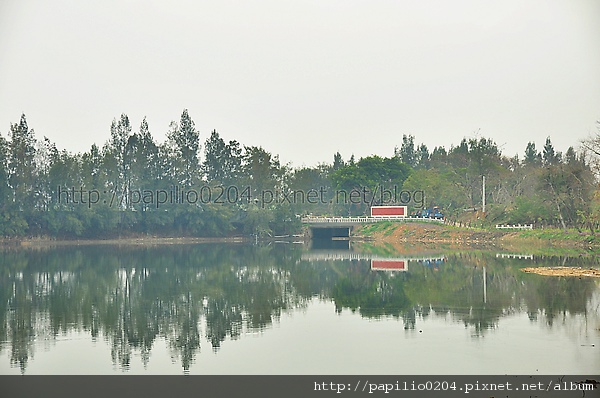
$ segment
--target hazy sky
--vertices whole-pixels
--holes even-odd
[[[184,107],[188,109],[204,141],[215,128],[225,140],[235,139],[246,145],[260,145],[296,166],[332,161],[334,152],[340,151],[344,158],[372,155],[391,156],[395,145],[400,146],[403,134],[411,134],[429,146],[458,144],[463,137],[492,137],[507,155],[522,154],[528,141],[535,141],[540,150],[548,135],[561,152],[592,133],[599,133],[595,122],[600,119],[600,1],[596,0],[410,0],[380,0],[164,1],[0,0],[0,133],[6,138],[10,127],[24,112],[38,139],[47,136],[61,149],[79,152],[108,141],[111,121],[122,113],[127,113],[136,131],[145,115],[153,135],[162,143],[171,120],[178,120]]]

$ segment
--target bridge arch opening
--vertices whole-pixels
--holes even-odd
[[[316,228],[310,227],[311,232],[310,236],[314,239],[324,239],[345,238],[349,238],[351,231],[351,227],[324,227]]]

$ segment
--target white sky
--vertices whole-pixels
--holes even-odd
[[[225,140],[236,139],[245,145],[260,145],[296,166],[330,162],[337,150],[346,158],[372,155],[391,156],[395,145],[401,146],[402,134],[411,134],[429,146],[458,144],[463,137],[481,136],[494,139],[507,155],[522,154],[528,141],[535,141],[539,150],[548,135],[561,152],[592,133],[599,133],[595,122],[600,119],[600,1],[594,0],[376,0],[166,1],[0,0],[0,133],[5,137],[24,111],[38,138],[47,136],[61,149],[79,152],[108,141],[112,119],[126,112],[136,130],[145,115],[155,138],[162,143],[171,120],[179,120],[183,108],[188,108],[204,141],[215,128]]]

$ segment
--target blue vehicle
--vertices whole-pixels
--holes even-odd
[[[441,212],[439,207],[438,206],[434,206],[434,207],[421,210],[417,212],[417,216],[423,218],[428,218],[443,219],[444,217],[443,213]]]

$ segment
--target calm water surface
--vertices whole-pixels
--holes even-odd
[[[556,257],[513,257],[494,252],[435,253],[401,256],[385,253],[374,254],[338,249],[309,249],[297,244],[274,244],[266,246],[210,244],[145,247],[87,246],[32,250],[0,250],[0,374],[456,374],[600,374],[600,284],[598,279],[546,277],[522,273],[520,267],[553,265],[599,266],[595,259]]]

